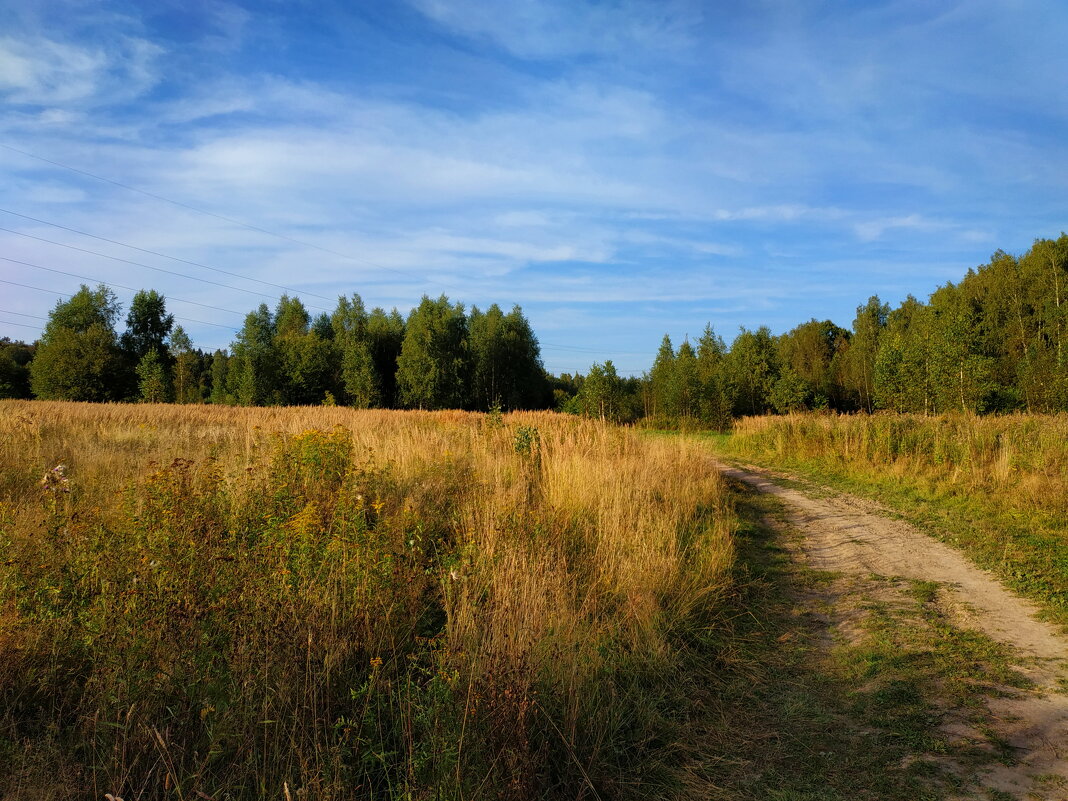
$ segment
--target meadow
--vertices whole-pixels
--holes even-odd
[[[732,434],[715,438],[717,450],[739,459],[791,470],[816,482],[876,498],[895,511],[965,551],[977,563],[995,572],[1006,584],[1037,601],[1051,619],[1068,626],[1068,414],[983,416],[956,414],[933,416],[882,413],[871,415],[802,414],[743,418],[735,422]]]
[[[684,794],[678,698],[688,652],[713,634],[733,562],[729,495],[699,444],[675,439],[650,440],[610,425],[546,413],[499,415],[348,410],[330,407],[254,408],[7,401],[0,403],[0,796],[7,798],[287,798],[677,798]]]

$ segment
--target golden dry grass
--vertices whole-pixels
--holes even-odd
[[[650,440],[610,426],[546,413],[490,417],[475,414],[299,409],[2,402],[0,423],[0,791],[16,797],[281,797],[285,786],[308,797],[674,797],[672,695],[679,682],[683,644],[714,624],[718,598],[728,585],[732,556],[727,493],[698,446],[675,438]]]

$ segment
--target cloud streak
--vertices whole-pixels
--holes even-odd
[[[724,333],[766,322],[779,332],[811,316],[849,323],[856,305],[875,292],[894,303],[909,291],[920,296],[987,258],[994,247],[1017,249],[1065,227],[1062,197],[1068,181],[1068,114],[1063,84],[1048,78],[1067,71],[1068,15],[1028,1],[1009,10],[998,4],[890,0],[829,14],[824,3],[750,4],[709,14],[699,2],[597,4],[526,0],[504,7],[479,0],[420,0],[373,9],[279,7],[269,12],[236,4],[139,6],[108,0],[94,7],[16,0],[11,28],[0,40],[0,142],[279,234],[275,238],[0,149],[0,206],[114,239],[328,296],[360,290],[372,305],[412,305],[424,291],[478,304],[519,302],[559,340],[587,343],[599,353],[652,351],[665,330],[677,338],[711,320]],[[247,297],[5,236],[5,253],[134,286],[154,286],[175,297],[248,310]],[[19,311],[44,315],[55,298],[12,288]],[[226,345],[227,332],[189,325],[198,342]],[[32,284],[25,272],[0,264],[0,277]],[[50,284],[72,292],[78,281]]]

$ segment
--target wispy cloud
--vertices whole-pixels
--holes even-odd
[[[724,333],[766,322],[779,331],[813,315],[848,324],[858,303],[874,292],[894,302],[909,291],[920,296],[986,258],[993,247],[1019,248],[1064,228],[1063,196],[1068,184],[1068,84],[1055,78],[1068,70],[1068,15],[1031,0],[1017,3],[888,0],[835,10],[813,1],[712,7],[696,2],[618,2],[423,0],[352,8],[340,3],[255,7],[234,3],[136,5],[110,0],[87,6],[60,0],[12,0],[11,26],[0,37],[0,142],[282,235],[275,238],[0,149],[0,206],[204,264],[330,297],[360,290],[371,304],[410,306],[424,291],[478,304],[522,302],[536,324],[606,355],[654,346],[666,329],[679,337],[711,320]],[[172,297],[245,311],[259,301],[250,295],[6,235],[0,238],[6,254],[133,286],[156,286]],[[21,309],[44,314],[55,297],[13,289]],[[175,263],[97,243],[102,252],[171,269]],[[206,346],[229,342],[226,329],[189,325]],[[55,230],[0,217],[0,225],[59,238]],[[223,324],[234,319],[188,305],[184,316]],[[58,278],[45,286],[73,291],[79,281]],[[206,280],[212,273],[186,265],[177,269]],[[4,277],[31,272],[0,263]],[[59,241],[86,246],[75,234]]]

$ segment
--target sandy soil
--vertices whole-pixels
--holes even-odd
[[[1004,697],[989,698],[988,705],[996,720],[997,735],[1011,745],[1015,758],[1013,765],[999,765],[977,777],[981,786],[1016,798],[1043,801],[1064,801],[1068,796],[1068,640],[1053,626],[1036,618],[1037,608],[1030,602],[1011,593],[990,574],[975,566],[964,555],[904,522],[888,517],[885,509],[872,502],[847,495],[827,493],[822,487],[816,497],[776,483],[775,478],[787,478],[759,468],[719,466],[724,475],[781,499],[788,512],[788,523],[801,533],[801,557],[813,568],[841,573],[858,582],[873,576],[900,577],[938,582],[946,586],[941,606],[951,612],[957,626],[975,629],[1011,647],[1017,656],[1017,669],[1034,682],[1034,690],[1005,692]],[[965,738],[975,734],[958,722],[946,724],[946,735]]]

